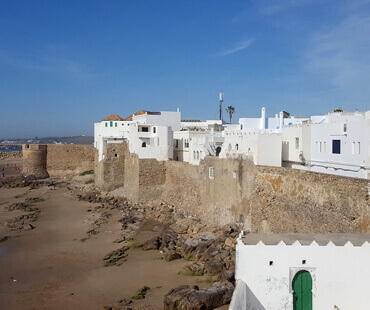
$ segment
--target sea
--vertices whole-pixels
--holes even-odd
[[[21,148],[17,149],[6,149],[0,148],[0,152],[9,152],[18,151],[22,151],[22,149]]]

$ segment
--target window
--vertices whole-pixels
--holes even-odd
[[[110,127],[113,127],[113,121],[110,121]]]
[[[197,160],[199,160],[199,152],[197,150]]]
[[[344,124],[343,127],[343,132],[346,133],[347,131],[347,124]]]
[[[360,142],[358,142],[358,147],[357,154],[360,154]]]
[[[209,179],[214,179],[214,167],[212,166],[210,167],[209,168]]]
[[[239,147],[237,143],[235,147],[236,151],[238,151]]]
[[[320,142],[319,145],[319,151],[321,154],[322,150],[322,142]]]
[[[176,139],[176,143],[175,147],[178,148],[178,141],[180,140]]]
[[[146,142],[143,142],[142,145],[143,148],[147,147],[146,146]]]
[[[105,122],[105,127],[108,127],[108,122]]]
[[[295,149],[299,149],[299,137],[296,137],[295,140]]]
[[[148,132],[148,130],[149,132],[148,127],[142,127],[142,132]]]
[[[117,123],[115,123],[115,127],[117,127]]]
[[[341,140],[332,140],[332,153],[335,154],[340,154],[341,152]]]
[[[153,127],[153,133],[156,133],[156,127]]]

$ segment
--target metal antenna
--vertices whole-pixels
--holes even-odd
[[[220,107],[220,112],[219,110],[220,115],[219,115],[221,122],[222,120],[222,107],[223,97],[223,93],[221,92],[219,93]]]

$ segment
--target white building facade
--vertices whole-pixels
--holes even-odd
[[[236,254],[236,279],[237,283],[230,307],[231,310],[283,310],[303,309],[301,310],[324,309],[343,310],[368,309],[370,302],[370,284],[368,280],[370,276],[370,267],[369,263],[370,251],[370,234],[358,235],[352,234],[318,235],[293,234],[285,235],[257,235],[251,234],[237,239]]]
[[[178,110],[174,112],[170,111],[153,112],[145,111],[141,111],[125,119],[116,115],[112,115],[102,120],[102,122],[94,124],[94,145],[98,152],[98,161],[104,160],[104,151],[109,143],[121,143],[125,141],[129,143],[130,152],[139,154],[139,158],[155,158],[158,160],[167,160],[173,158],[173,142],[172,130],[180,130],[181,112]],[[140,124],[147,126],[139,126]]]
[[[369,134],[370,127],[369,122],[370,111],[366,112],[335,112],[322,116],[315,116],[311,117],[311,159],[309,163],[310,171],[367,179],[370,173],[369,160],[370,145]]]
[[[149,158],[154,158],[160,161],[165,161],[173,158],[173,133],[170,126],[160,126],[152,124],[143,124],[135,123],[130,126],[129,138],[128,140],[130,153],[134,153],[138,155],[140,159]]]

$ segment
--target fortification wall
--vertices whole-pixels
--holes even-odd
[[[249,161],[244,161],[240,159],[220,159],[212,157],[208,157],[198,166],[194,166],[181,162],[167,162],[167,168],[166,185],[162,197],[166,202],[174,205],[186,212],[197,216],[208,222],[222,225],[237,221],[243,223],[245,229],[251,229],[250,224],[250,214],[251,184],[253,183],[254,175],[253,164]],[[210,177],[210,169],[213,170],[214,175]]]
[[[254,204],[252,214],[252,227],[259,232],[272,232],[276,233],[295,232],[335,233],[348,232],[357,232],[366,233],[370,232],[369,217],[370,219],[368,184],[367,180],[342,177],[286,168],[256,167],[256,181],[254,185]]]
[[[65,177],[77,174],[94,169],[94,156],[95,150],[92,146],[80,145],[60,145],[54,144],[52,145],[48,145],[47,154],[47,170],[51,177]]]
[[[236,159],[221,159],[214,157],[206,157],[198,167],[182,162],[171,161],[161,162],[151,159],[139,159],[136,154],[129,154],[127,148],[122,163],[123,171],[118,174],[104,173],[104,186],[113,189],[112,194],[126,197],[134,201],[155,201],[168,203],[187,213],[214,224],[222,225],[232,222],[242,223],[245,230],[261,233],[338,233],[342,232],[353,233],[370,233],[369,221],[370,217],[368,187],[367,181],[291,169],[256,166],[250,160]],[[215,175],[210,177],[209,171],[212,166]],[[103,161],[99,165],[109,164]]]
[[[128,148],[126,144],[109,144],[106,149],[105,158],[99,165],[98,162],[98,153],[96,149],[95,154],[95,182],[97,186],[105,190],[112,190],[118,187],[124,186],[125,182],[125,165],[126,157],[128,153]]]

